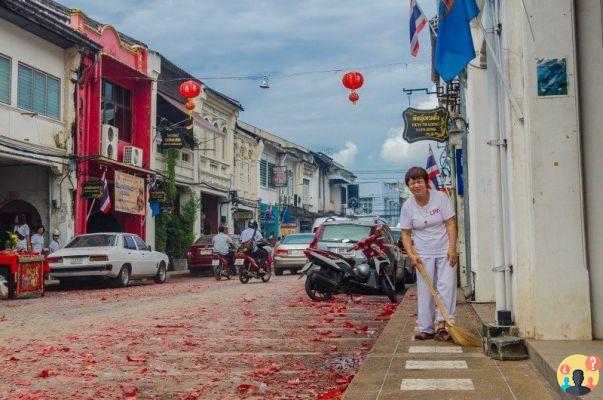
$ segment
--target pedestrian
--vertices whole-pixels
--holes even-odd
[[[30,229],[26,221],[25,214],[18,214],[15,218],[15,225],[13,231],[18,237],[18,241],[16,247],[16,251],[27,251],[31,248],[30,235]]]
[[[59,243],[60,234],[59,230],[54,230],[52,237],[52,239],[49,245],[49,252],[52,253],[58,251],[61,247]]]
[[[232,239],[228,234],[228,228],[225,226],[219,226],[219,233],[212,238],[213,251],[225,257],[228,262],[228,268],[232,274],[236,273],[234,266],[236,255],[236,247]]]
[[[44,246],[45,240],[44,238],[45,228],[42,224],[36,228],[36,233],[32,235],[31,240],[32,252],[34,253],[41,254],[44,250]]]
[[[428,188],[429,177],[425,169],[418,167],[411,167],[405,175],[405,182],[413,195],[402,205],[400,220],[400,226],[402,230],[402,241],[412,265],[416,266],[421,261],[453,323],[456,302],[456,298],[457,230],[454,212],[449,198],[445,194]],[[442,341],[447,341],[452,338],[446,329],[446,324],[443,317],[435,307],[435,301],[421,275],[417,274],[418,325],[419,333],[415,336],[416,340],[436,339]],[[437,327],[433,326],[436,319]]]

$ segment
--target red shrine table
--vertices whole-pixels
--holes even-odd
[[[44,278],[50,271],[49,265],[43,255],[31,253],[18,253],[7,251],[0,251],[0,269],[5,269],[8,273],[9,295],[12,298],[25,298],[42,296],[44,291]]]

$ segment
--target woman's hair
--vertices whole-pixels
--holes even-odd
[[[20,225],[26,224],[26,219],[25,214],[17,214],[16,218],[16,222],[19,226]]]
[[[416,180],[421,179],[423,179],[427,185],[429,180],[429,176],[427,172],[424,168],[418,167],[411,167],[407,172],[405,176],[405,182],[407,186],[408,184],[410,179]]]
[[[43,234],[45,231],[45,227],[43,225],[39,225],[36,229],[36,233],[39,229],[43,229]]]

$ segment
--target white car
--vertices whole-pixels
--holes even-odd
[[[130,279],[153,278],[156,283],[161,283],[165,282],[167,275],[168,256],[163,253],[151,250],[150,246],[146,245],[142,239],[136,235],[127,233],[95,233],[77,236],[63,248],[49,255],[47,259],[51,270],[50,277],[63,282],[85,277],[97,277],[111,279],[118,286],[123,287],[128,285]]]

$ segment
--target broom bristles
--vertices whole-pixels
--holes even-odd
[[[468,331],[460,327],[453,325],[449,325],[448,330],[454,342],[458,345],[464,347],[482,347],[482,342],[479,338],[472,334]]]

